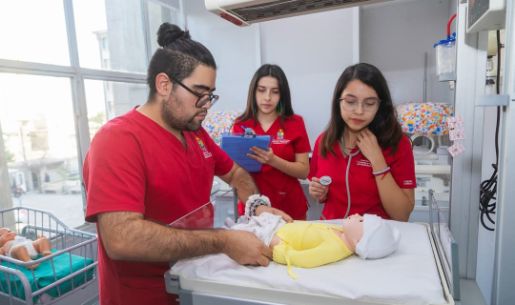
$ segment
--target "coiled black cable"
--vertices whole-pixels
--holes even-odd
[[[496,199],[498,171],[499,143],[499,131],[501,110],[501,106],[497,106],[497,113],[495,135],[495,149],[496,155],[495,162],[492,166],[494,170],[490,178],[481,182],[480,187],[480,220],[483,227],[487,230],[494,231],[495,227],[495,218],[496,203]],[[500,40],[500,31],[496,30],[497,42],[497,63],[496,86],[496,93],[500,94],[500,81],[501,59],[501,50],[502,46]]]

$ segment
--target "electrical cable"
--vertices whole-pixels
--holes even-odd
[[[495,162],[492,166],[494,170],[490,178],[481,182],[480,187],[480,206],[479,208],[481,213],[480,218],[481,223],[484,228],[489,231],[495,231],[495,221],[493,218],[496,208],[496,198],[498,170],[499,146],[499,131],[501,110],[501,106],[497,106],[497,113],[495,135],[495,147],[496,157]],[[496,93],[500,95],[500,81],[501,59],[501,50],[502,46],[500,40],[500,31],[496,30],[497,42],[497,62],[496,85]],[[492,227],[488,226],[492,224]],[[487,220],[489,224],[486,223]]]

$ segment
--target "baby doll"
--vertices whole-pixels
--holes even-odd
[[[51,243],[46,237],[42,236],[33,241],[21,236],[17,236],[16,233],[12,232],[7,228],[0,228],[0,255],[6,255],[19,260],[26,262],[33,260],[40,254],[46,256],[51,254]],[[27,268],[32,269],[36,268],[39,264],[32,264],[27,266]]]
[[[375,259],[384,257],[389,255],[397,249],[400,238],[399,231],[381,218],[375,215],[366,214],[362,216],[355,214],[343,220],[343,225],[336,225],[316,222],[296,221],[292,223],[285,223],[279,216],[266,213],[248,218],[248,223],[237,223],[231,229],[250,231],[256,234],[262,241],[273,249],[273,260],[278,263],[288,265],[288,272],[292,278],[297,278],[291,270],[292,266],[311,268],[335,262],[345,258],[355,253],[363,259]]]

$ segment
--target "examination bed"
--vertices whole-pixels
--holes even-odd
[[[452,259],[447,259],[445,252],[451,250],[451,246],[442,247],[440,224],[432,217],[434,224],[392,222],[401,232],[401,241],[398,250],[391,256],[377,260],[363,260],[355,256],[327,265],[310,269],[294,268],[294,272],[298,275],[298,280],[288,277],[287,267],[273,262],[267,267],[257,267],[241,266],[223,254],[213,255],[180,261],[173,265],[165,275],[167,291],[178,295],[182,304],[347,304],[455,304],[451,293],[457,293],[454,289],[452,274]],[[444,238],[445,242],[452,242],[452,238]],[[331,224],[339,221],[332,219]]]

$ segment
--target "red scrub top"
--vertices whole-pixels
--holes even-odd
[[[306,220],[307,204],[307,200],[298,179],[288,175],[266,164],[263,164],[261,171],[256,173],[251,173],[252,176],[261,193],[269,197],[273,207],[277,208],[289,214],[293,219],[300,220]],[[269,129],[265,132],[259,123],[252,119],[244,121],[236,121],[233,127],[233,133],[243,133],[245,128],[252,128],[257,135],[271,135],[271,147],[275,155],[281,158],[291,162],[295,161],[295,154],[300,153],[309,153],[311,149],[308,137],[302,117],[298,115],[293,115],[281,121],[280,117],[276,119]],[[238,208],[240,215],[244,213],[244,204],[240,202]]]
[[[187,143],[186,147],[174,136],[149,118],[134,110],[107,123],[98,131],[92,142],[84,164],[83,174],[87,195],[86,221],[95,222],[99,213],[118,211],[128,211],[143,214],[144,218],[158,223],[167,224],[208,202],[214,175],[223,175],[229,172],[233,165],[232,161],[211,139],[204,129],[193,132],[182,132]],[[120,305],[141,304],[174,304],[177,296],[166,294],[163,275],[169,268],[169,263],[157,263],[120,261],[109,259],[101,241],[103,236],[99,235],[98,273],[99,277],[100,304]]]
[[[309,180],[314,177],[330,176],[332,179],[322,213],[326,219],[344,218],[348,206],[347,191],[345,180],[346,171],[350,157],[343,154],[337,141],[333,146],[336,156],[329,152],[324,158],[320,153],[320,147],[323,138],[323,134],[317,139],[310,164]],[[366,213],[374,214],[387,219],[391,218],[386,212],[381,202],[375,178],[372,173],[372,166],[362,153],[354,149],[351,154],[358,153],[350,159],[349,186],[351,194],[351,206],[348,216],[357,213],[362,215]],[[416,187],[416,180],[414,166],[414,159],[410,140],[404,135],[399,142],[397,150],[392,154],[392,148],[383,149],[383,154],[386,162],[391,169],[391,174],[400,188],[411,189]]]

